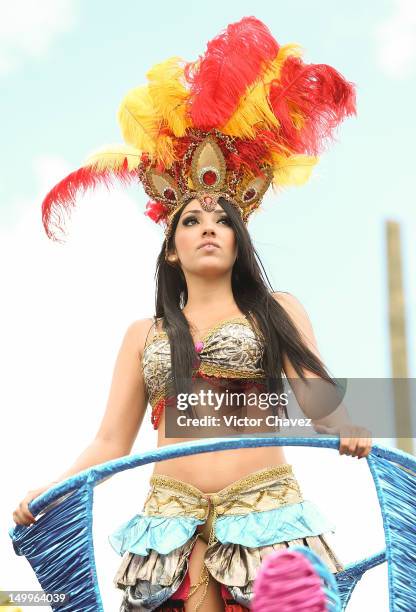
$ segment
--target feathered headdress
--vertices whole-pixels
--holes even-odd
[[[110,146],[91,155],[82,167],[57,184],[46,197],[42,206],[42,217],[47,236],[59,240],[54,230],[62,231],[61,212],[74,205],[77,193],[100,184],[110,185],[114,179],[123,183],[140,182],[151,199],[144,214],[163,226],[168,237],[173,216],[188,198],[197,197],[205,210],[213,210],[220,195],[225,196],[238,209],[245,223],[253,211],[259,207],[262,197],[271,184],[275,187],[304,184],[307,180],[327,140],[333,136],[334,128],[347,116],[355,114],[355,90],[353,85],[331,66],[324,64],[305,64],[301,58],[301,49],[297,44],[279,45],[264,24],[254,17],[247,17],[228,26],[225,31],[208,43],[206,53],[194,62],[186,63],[176,56],[152,67],[147,74],[148,84],[129,91],[118,110],[118,119],[126,145]]]

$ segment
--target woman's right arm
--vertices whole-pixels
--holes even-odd
[[[123,339],[116,359],[105,413],[94,440],[89,444],[68,470],[61,474],[58,478],[43,486],[29,491],[13,513],[13,520],[18,524],[27,525],[36,521],[28,509],[29,502],[54,485],[92,466],[129,454],[136,438],[143,420],[148,400],[141,367],[141,360],[146,337],[151,325],[150,319],[143,319],[132,323],[128,328]]]

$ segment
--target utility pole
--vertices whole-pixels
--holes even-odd
[[[411,396],[409,386],[405,303],[402,274],[402,264],[400,226],[397,221],[387,220],[386,225],[387,253],[388,283],[390,348],[394,398],[394,418],[396,433],[397,447],[408,453],[413,453],[413,437],[405,437],[407,432],[411,434],[412,430],[411,411]]]

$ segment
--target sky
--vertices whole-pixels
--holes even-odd
[[[155,261],[163,239],[162,230],[142,214],[148,198],[141,189],[98,191],[80,198],[67,226],[70,234],[65,245],[54,244],[45,236],[40,215],[42,199],[55,183],[80,165],[90,152],[109,143],[123,143],[116,119],[117,106],[129,89],[144,83],[149,67],[175,54],[189,61],[204,52],[206,43],[230,23],[252,14],[266,23],[280,45],[295,41],[303,45],[305,62],[329,63],[357,86],[357,116],[344,122],[307,185],[265,196],[261,210],[249,221],[249,230],[275,291],[290,291],[301,301],[310,316],[323,360],[337,377],[388,378],[391,374],[388,329],[385,223],[390,219],[400,223],[410,377],[416,376],[416,252],[414,246],[416,222],[413,182],[414,128],[411,108],[416,108],[416,4],[411,0],[335,3],[328,0],[287,2],[258,0],[200,3],[159,1],[155,3],[59,0],[17,0],[2,6],[0,25],[0,103],[3,143],[0,149],[0,255],[2,259],[2,299],[0,367],[4,377],[0,392],[1,404],[9,407],[2,424],[12,434],[3,445],[2,454],[14,457],[13,477],[7,480],[9,506],[1,509],[2,525],[11,523],[11,513],[26,491],[53,479],[70,465],[96,432],[107,397],[115,356],[126,327],[134,320],[153,315]],[[348,518],[355,511],[355,546],[360,547],[362,500],[370,488],[365,466],[330,451],[312,450],[314,461],[309,465],[310,450],[288,448],[288,455],[308,483],[311,498],[318,494],[310,480],[328,451],[333,459],[319,488],[319,498],[329,513],[341,517],[337,544],[349,562],[368,553],[351,546]],[[33,584],[32,572],[12,553],[3,529],[1,544],[7,558],[9,584]],[[379,572],[360,596],[381,598],[376,609],[385,610],[384,576]],[[348,511],[327,493],[327,479],[340,488],[337,500],[345,498],[343,481],[353,482]],[[155,435],[147,421],[134,445],[137,452],[155,446]],[[101,579],[105,585],[117,563],[104,543],[102,555],[109,573]],[[371,552],[377,552],[381,526],[370,541],[365,533]],[[114,509],[120,520],[111,520],[111,530],[130,515]],[[365,512],[377,512],[376,500]],[[107,598],[116,596],[105,586]],[[358,599],[350,609],[360,610]]]

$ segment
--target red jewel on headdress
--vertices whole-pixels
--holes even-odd
[[[243,196],[244,201],[248,201],[252,199],[256,196],[257,193],[255,189],[254,188],[250,188],[244,195],[244,198]]]
[[[205,185],[210,186],[214,186],[217,181],[217,174],[212,170],[208,170],[202,173],[202,181]]]
[[[173,189],[169,188],[166,188],[163,192],[164,197],[170,201],[176,201],[176,194]]]
[[[206,204],[211,204],[212,202],[212,198],[209,196],[205,196],[203,199]]]

